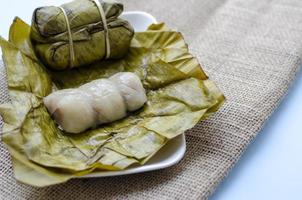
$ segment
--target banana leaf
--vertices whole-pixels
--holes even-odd
[[[66,12],[72,34],[73,45],[75,57],[73,61],[70,60],[70,52],[69,37],[67,29],[67,23],[64,15],[62,11],[59,7],[51,6],[37,8],[33,13],[31,31],[30,35],[33,43],[34,49],[37,53],[38,56],[45,65],[53,69],[62,70],[71,67],[69,62],[72,62],[73,68],[89,64],[99,60],[105,59],[106,52],[104,26],[98,9],[95,3],[90,0],[76,0],[62,5]],[[100,1],[104,11],[107,23],[110,48],[110,59],[122,58],[127,53],[134,31],[131,25],[124,19],[118,18],[124,9],[122,4],[107,0],[107,1]]]
[[[135,33],[127,54],[122,60],[99,62],[85,67],[62,71],[50,71],[36,56],[30,38],[30,26],[17,17],[11,26],[9,41],[1,38],[0,43],[2,49],[4,63],[6,68],[9,93],[11,102],[0,105],[0,112],[4,121],[2,139],[11,153],[16,179],[24,183],[40,187],[64,182],[72,178],[85,175],[96,170],[122,170],[135,165],[144,165],[161,148],[171,139],[193,127],[203,119],[219,109],[224,101],[224,96],[210,79],[206,76],[196,58],[188,52],[188,48],[181,34],[168,28],[163,24],[152,24],[147,31]],[[143,108],[130,114],[124,119],[97,127],[77,135],[62,132],[57,126],[44,105],[42,99],[54,90],[66,88],[72,88],[93,80],[108,77],[120,71],[127,71],[135,73],[139,76],[147,92],[148,101]]]

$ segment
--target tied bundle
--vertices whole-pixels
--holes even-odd
[[[31,32],[30,36],[37,55],[44,64],[52,69],[61,70],[83,66],[102,60],[109,59],[117,59],[121,58],[127,53],[134,34],[133,28],[126,20],[119,18],[123,10],[123,5],[114,1],[84,0],[77,0],[63,5],[59,7],[51,6],[37,8],[34,12],[32,20]]]

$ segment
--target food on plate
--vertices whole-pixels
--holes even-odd
[[[107,79],[99,79],[85,84],[75,89],[65,89],[54,92],[44,98],[44,102],[49,112],[55,120],[62,128],[64,130],[70,133],[79,133],[89,128],[95,127],[100,124],[112,122],[125,117],[128,111],[134,111],[142,107],[147,100],[146,93],[138,76],[133,73],[127,72],[120,72]]]
[[[121,58],[127,53],[134,34],[133,28],[126,20],[119,18],[123,10],[123,4],[114,1],[88,0],[75,0],[58,7],[54,6],[39,7],[35,10],[32,17],[31,36],[32,43],[39,58],[45,65],[56,70],[60,70],[87,65],[100,60]]]
[[[37,52],[37,46],[30,37],[31,27],[20,19],[16,18],[10,28],[9,42],[0,37],[0,44],[6,71],[7,83],[11,102],[0,105],[0,113],[3,118],[3,130],[2,139],[11,154],[15,177],[19,181],[31,185],[42,187],[64,182],[72,178],[110,170],[123,170],[132,166],[143,165],[156,155],[159,150],[169,142],[218,110],[224,102],[224,97],[213,81],[209,79],[202,69],[197,59],[189,52],[188,47],[181,33],[170,29],[162,23],[150,25],[146,31],[135,33],[126,56],[117,60],[111,59],[68,70],[49,70],[43,63],[47,64]],[[63,53],[53,54],[62,58],[62,64],[59,69],[69,68],[68,62],[69,40],[65,37],[64,42],[66,47]],[[63,131],[56,123],[54,115],[58,115],[57,121],[65,120],[64,127],[76,132],[82,129],[88,129],[79,134],[70,134]],[[90,98],[92,94],[102,94],[98,92],[109,91],[107,96],[98,96]],[[80,60],[79,52],[75,51],[75,57]],[[85,117],[78,123],[73,123],[81,118],[80,114]],[[66,34],[62,27],[62,35]],[[94,113],[98,109],[103,112]],[[101,122],[107,122],[103,124],[96,126]],[[88,3],[80,0],[76,2]],[[122,117],[122,119],[108,122]],[[49,100],[51,95],[54,100]],[[88,12],[96,12],[95,9]],[[62,19],[59,13],[58,18]],[[94,89],[99,91],[95,93]]]

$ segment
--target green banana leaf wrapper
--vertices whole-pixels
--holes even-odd
[[[90,0],[76,0],[62,5],[62,6],[66,12],[69,22],[72,34],[75,58],[73,62],[73,67],[85,66],[94,62],[105,59],[106,51],[104,27],[99,11],[95,3]],[[47,66],[54,69],[59,70],[67,69],[71,67],[69,38],[68,36],[67,25],[63,12],[59,7],[51,6],[37,8],[34,12],[32,19],[32,27],[30,36],[32,40],[33,46],[40,60]],[[121,58],[127,53],[134,34],[134,31],[131,25],[124,19],[118,18],[123,10],[123,4],[107,0],[105,1],[100,1],[106,16],[106,17],[110,47],[110,54],[109,59],[116,59]]]
[[[8,87],[11,102],[0,106],[0,113],[3,117],[4,123],[2,138],[11,154],[16,179],[24,183],[41,187],[64,182],[72,178],[82,176],[97,170],[122,170],[133,165],[144,165],[161,148],[170,140],[191,128],[214,112],[218,110],[224,101],[224,96],[210,79],[206,76],[196,58],[188,52],[188,48],[181,34],[168,28],[163,24],[153,24],[144,32],[135,33],[128,52],[122,60],[100,62],[85,67],[62,71],[52,71],[45,67],[36,56],[30,38],[30,26],[16,18],[11,26],[9,40],[0,39],[4,63],[6,67]],[[62,132],[57,126],[44,105],[42,99],[56,89],[73,88],[96,79],[110,77],[114,73],[125,71],[136,73],[140,78],[147,92],[148,100],[144,107],[121,120],[100,126],[77,135]]]

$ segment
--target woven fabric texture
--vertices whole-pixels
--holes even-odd
[[[3,144],[0,142],[0,199],[54,199],[58,200],[75,199],[177,199],[206,199],[214,190],[234,165],[253,138],[254,138],[287,91],[297,72],[301,63],[302,47],[302,0],[191,0],[187,1],[179,0],[171,0],[167,1],[159,0],[124,0],[126,10],[141,10],[151,13],[160,21],[166,22],[169,27],[176,28],[183,33],[192,53],[198,58],[209,77],[214,80],[226,96],[227,100],[223,108],[209,119],[200,123],[194,128],[186,132],[187,144],[187,151],[182,161],[175,166],[162,170],[140,174],[117,177],[72,180],[60,185],[43,188],[36,188],[18,183],[14,180],[10,157]],[[1,103],[8,100],[4,68],[0,67],[0,99]]]

